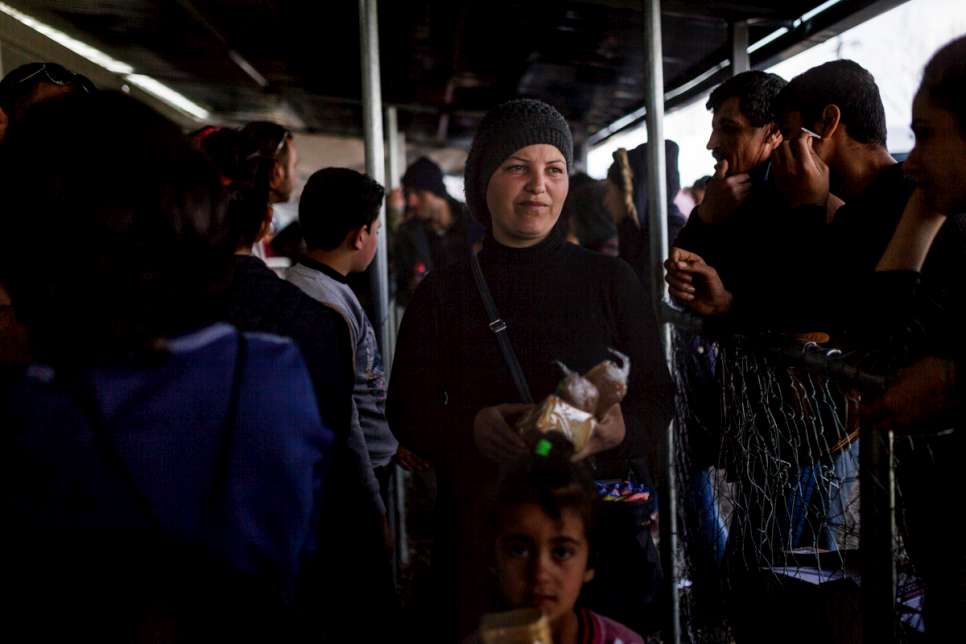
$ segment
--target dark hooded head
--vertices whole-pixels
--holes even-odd
[[[12,128],[0,153],[0,179],[5,200],[4,225],[9,242],[0,257],[0,281],[8,290],[18,314],[28,329],[37,359],[53,362],[92,363],[145,348],[158,338],[181,334],[215,319],[219,295],[226,284],[233,247],[225,232],[221,185],[218,174],[173,123],[132,98],[114,92],[60,97],[35,106]],[[39,243],[45,250],[39,258],[34,250]]]

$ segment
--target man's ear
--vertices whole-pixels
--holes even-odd
[[[361,250],[365,244],[366,237],[368,231],[366,226],[362,226],[353,230],[348,234],[347,238],[349,245],[352,250]]]
[[[817,132],[826,139],[831,138],[841,125],[841,110],[836,104],[829,104],[823,110],[821,117],[821,129]]]
[[[773,147],[776,147],[782,143],[783,137],[781,130],[778,124],[774,122],[772,122],[767,125],[766,134],[766,144]]]

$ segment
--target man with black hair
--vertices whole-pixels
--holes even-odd
[[[450,196],[443,181],[443,173],[440,166],[427,157],[421,157],[408,167],[401,181],[405,195],[405,204],[416,215],[398,227],[393,248],[398,304],[405,306],[416,287],[429,271],[449,265],[466,256],[472,247],[482,239],[483,227],[467,213],[465,204]]]
[[[780,76],[759,71],[748,71],[730,78],[712,92],[706,105],[713,113],[711,135],[707,144],[717,162],[714,175],[707,185],[704,201],[693,210],[686,225],[676,239],[666,266],[672,295],[697,313],[707,315],[723,313],[730,308],[732,293],[755,270],[747,264],[753,259],[743,250],[759,243],[766,228],[764,224],[772,214],[779,197],[768,181],[771,155],[783,139],[774,117],[773,102],[786,83]]]
[[[353,423],[359,426],[365,439],[371,464],[384,487],[388,477],[388,467],[399,445],[389,428],[385,416],[386,379],[374,330],[362,306],[347,282],[348,274],[365,271],[375,256],[380,223],[379,214],[385,192],[382,186],[368,176],[347,168],[325,168],[312,175],[304,188],[299,205],[299,220],[308,249],[305,256],[287,272],[286,278],[308,295],[338,312],[348,326],[355,359],[355,378],[353,394]]]
[[[815,67],[794,78],[776,99],[776,110],[785,140],[775,156],[775,179],[790,210],[786,216],[799,235],[801,254],[786,256],[785,265],[799,275],[796,284],[820,282],[825,288],[824,304],[816,311],[814,299],[806,303],[816,322],[827,330],[841,330],[843,315],[854,292],[855,280],[864,279],[875,267],[892,234],[914,186],[887,150],[884,107],[873,75],[852,60],[836,60]]]

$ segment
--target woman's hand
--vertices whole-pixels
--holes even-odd
[[[527,444],[517,431],[510,426],[509,419],[516,417],[531,410],[535,406],[526,404],[504,404],[483,408],[477,414],[473,422],[474,441],[478,451],[489,460],[499,463],[506,462],[527,453]]]
[[[908,201],[890,242],[876,268],[877,271],[901,270],[920,271],[934,239],[945,221],[945,215],[934,211],[929,204],[922,189],[917,187]]]
[[[626,429],[621,408],[619,403],[615,403],[598,423],[584,447],[572,457],[573,462],[580,461],[594,454],[614,448],[622,443],[626,434]]]

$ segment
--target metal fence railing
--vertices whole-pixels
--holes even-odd
[[[886,380],[859,369],[857,360],[805,337],[728,334],[712,340],[678,326],[673,333],[671,366],[677,390],[673,484],[679,500],[676,522],[681,544],[674,557],[681,612],[681,641],[704,642],[760,641],[805,642],[914,642],[922,635],[918,607],[921,591],[896,522],[895,460],[891,435],[862,430],[858,412],[862,395],[882,390]]]

